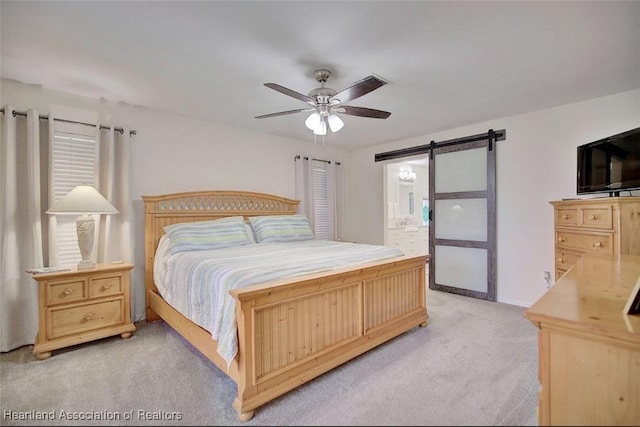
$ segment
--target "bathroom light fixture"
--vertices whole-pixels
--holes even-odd
[[[416,178],[417,174],[413,171],[408,169],[402,169],[399,173],[399,177],[400,181],[407,182],[414,182]]]
[[[77,266],[78,270],[96,268],[96,263],[91,261],[95,232],[95,223],[92,215],[97,214],[118,214],[118,210],[109,203],[94,187],[87,185],[79,185],[74,188],[62,198],[55,203],[46,213],[57,215],[79,215],[76,221],[78,244],[82,258],[80,262]]]

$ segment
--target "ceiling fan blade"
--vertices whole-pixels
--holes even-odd
[[[336,111],[344,114],[356,116],[366,117],[373,118],[384,119],[388,118],[391,114],[390,112],[380,110],[361,107],[351,106],[340,106]]]
[[[284,94],[292,97],[307,103],[311,105],[315,105],[314,100],[308,96],[303,94],[274,83],[264,83],[265,86]]]
[[[387,82],[373,75],[371,75],[363,79],[333,96],[332,99],[339,99],[341,103],[347,103],[372,91],[388,83]]]
[[[291,114],[307,111],[310,111],[310,109],[298,109],[294,110],[291,110],[273,113],[257,116],[254,117],[258,119],[273,117]]]

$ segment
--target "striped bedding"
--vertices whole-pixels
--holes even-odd
[[[235,315],[235,301],[229,294],[229,290],[273,280],[356,265],[404,255],[399,249],[385,246],[318,240],[252,244],[219,249],[179,252],[171,255],[163,242],[159,245],[154,268],[154,279],[159,292],[166,301],[188,318],[211,333],[213,339],[218,340],[218,352],[229,365],[237,353],[237,329]]]

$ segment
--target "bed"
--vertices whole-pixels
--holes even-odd
[[[233,404],[241,421],[252,419],[256,408],[367,351],[417,326],[426,326],[428,317],[425,288],[425,268],[430,256],[395,256],[383,259],[280,278],[269,276],[268,280],[230,289],[228,295],[233,304],[236,350],[232,359],[222,356],[218,347],[223,344],[213,339],[210,331],[176,308],[163,297],[154,279],[159,277],[155,258],[165,230],[176,224],[196,223],[240,216],[246,220],[268,217],[296,216],[298,201],[270,194],[242,191],[196,191],[153,196],[142,196],[145,207],[145,260],[146,320],[150,322],[162,319],[197,349],[237,384],[237,396]]]

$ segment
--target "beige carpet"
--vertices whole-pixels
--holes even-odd
[[[442,425],[536,425],[537,359],[537,329],[523,317],[524,308],[498,303],[494,303],[428,290],[427,303],[430,316],[428,327],[414,329],[257,409],[253,419],[245,423],[240,422],[231,406],[236,394],[235,384],[162,322],[137,324],[138,330],[129,341],[114,337],[55,351],[50,359],[38,361],[28,346],[0,355],[0,425]],[[36,420],[37,416],[54,418],[50,420]]]

